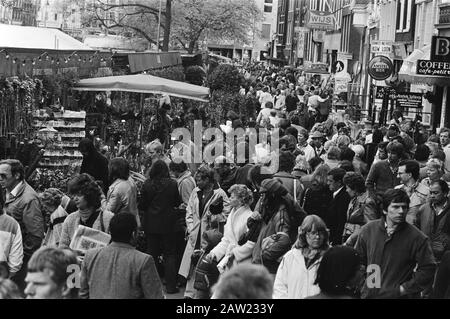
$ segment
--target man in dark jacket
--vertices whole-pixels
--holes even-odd
[[[86,255],[82,265],[80,297],[84,299],[163,299],[164,297],[161,283],[152,256],[137,251],[130,243],[137,230],[137,225],[135,216],[127,213],[116,214],[111,220],[110,227],[112,242],[109,246],[99,249],[90,250]]]
[[[440,181],[433,183],[430,188],[429,201],[419,208],[417,214],[416,226],[426,235],[430,238],[431,244],[435,258],[440,261],[445,252],[450,249],[450,218],[449,216],[450,204],[448,196],[449,194],[449,189],[448,184],[444,181],[440,180]]]
[[[90,175],[97,181],[103,182],[102,189],[106,195],[109,187],[108,174],[108,160],[101,154],[95,149],[93,142],[89,139],[85,138],[80,141],[79,146],[79,150],[83,156],[83,160],[80,171],[80,174],[86,173]]]
[[[385,215],[382,219],[370,222],[362,228],[355,247],[361,257],[361,271],[367,278],[362,287],[361,298],[419,298],[422,292],[432,286],[436,265],[429,239],[420,230],[406,222],[406,218],[410,200],[408,195],[402,190],[389,189],[383,195],[383,210]]]
[[[35,191],[24,179],[24,168],[20,161],[14,160],[4,160],[0,162],[0,186],[5,192],[5,196],[6,200],[4,206],[5,212],[16,220],[19,224],[21,229],[23,241],[23,249],[24,255],[22,269],[16,274],[14,279],[20,288],[25,289],[24,281],[27,270],[27,264],[32,255],[41,245],[44,235],[44,219],[41,210],[41,206],[39,198]]]
[[[330,243],[333,245],[342,245],[342,236],[347,218],[348,207],[351,199],[346,190],[343,179],[346,174],[345,170],[341,168],[335,168],[328,173],[327,179],[327,183],[331,192],[333,193],[333,199],[330,205],[327,213],[325,217],[325,221],[330,231]]]

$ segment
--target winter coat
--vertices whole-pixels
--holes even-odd
[[[4,211],[18,222],[21,228],[23,243],[23,251],[25,256],[30,257],[41,245],[44,235],[44,218],[41,209],[41,204],[38,195],[32,187],[24,181],[19,188],[16,196],[8,199],[4,205]]]
[[[315,283],[317,272],[322,258],[317,259],[308,269],[306,266],[305,259],[300,249],[293,248],[293,249],[286,253],[283,257],[275,277],[273,297],[275,299],[303,299],[310,296],[313,296],[320,293],[320,288]]]
[[[342,236],[344,229],[345,224],[347,220],[347,215],[348,207],[350,202],[350,198],[346,190],[344,186],[332,200],[329,206],[326,214],[323,219],[330,231],[330,242],[334,245],[338,245],[342,244]]]
[[[366,186],[369,191],[374,194],[381,195],[387,190],[391,189],[400,184],[400,180],[398,179],[397,174],[393,172],[387,160],[383,160],[373,164],[370,170],[366,180]]]
[[[102,190],[107,194],[109,183],[108,160],[94,148],[89,155],[84,157],[80,170],[80,174],[86,173],[93,177],[96,181],[100,181],[104,184]]]
[[[282,202],[268,222],[262,221],[261,229],[252,254],[252,263],[257,264],[263,264],[268,269],[270,273],[275,274],[277,270],[282,257],[290,248],[292,244],[289,235],[291,231],[291,227],[290,218],[287,205]],[[270,244],[266,244],[267,241]]]
[[[123,213],[129,213],[138,216],[137,199],[137,188],[132,178],[127,179],[129,180],[116,179],[109,188],[107,195],[107,200],[106,209],[114,214]]]
[[[0,262],[6,262],[11,276],[18,272],[21,269],[23,261],[23,252],[22,237],[20,227],[17,221],[11,217],[5,214],[0,211]]]
[[[346,244],[353,247],[356,243],[357,237],[360,231],[361,227],[369,222],[380,218],[381,213],[379,208],[375,200],[370,196],[368,192],[366,192],[356,197],[350,201],[347,213],[347,221],[344,228],[343,238],[343,242],[349,241]]]
[[[59,244],[62,232],[63,224],[68,215],[66,211],[62,206],[58,206],[58,208],[51,214],[50,219],[50,223],[49,228],[43,241],[42,246],[45,246],[57,248]]]
[[[450,203],[447,204],[438,221],[436,221],[436,215],[429,202],[419,208],[417,215],[416,225],[424,234],[430,238],[431,245],[434,255],[437,260],[441,260],[444,253],[450,249]]]
[[[179,194],[177,182],[172,179],[163,179],[156,185],[154,181],[147,179],[142,188],[141,197],[139,204],[139,208],[143,213],[143,228],[146,234],[163,234],[174,233],[176,230],[177,217],[175,209],[181,204],[181,199]]]
[[[210,253],[215,256],[217,261],[219,261],[226,256],[233,255],[236,263],[242,262],[250,258],[252,254],[254,243],[250,243],[248,242],[242,246],[238,245],[239,240],[244,236],[248,229],[247,226],[247,222],[253,213],[249,207],[241,207],[237,209],[233,208],[228,218],[224,228],[224,236],[221,241]]]
[[[108,246],[100,249],[95,249],[88,251],[82,265],[80,297],[83,299],[164,299],[162,284],[159,278],[153,258],[148,255],[138,251],[130,245],[122,243],[114,242]]]
[[[290,174],[286,172],[279,172],[272,177],[276,179],[280,180],[283,185],[288,191],[295,200],[296,200],[299,204],[302,197],[304,190],[304,188],[300,180],[294,177]]]
[[[214,224],[222,223],[225,224],[230,211],[229,199],[225,191],[219,188],[214,190],[213,194],[209,200],[205,205],[202,216],[200,218],[199,205],[199,195],[200,190],[197,186],[192,193],[186,209],[186,223],[188,235],[188,239],[179,271],[180,275],[186,278],[188,278],[190,267],[191,269],[191,258],[196,247],[195,246],[199,236],[203,245],[207,245],[202,237],[204,232],[213,228]],[[220,197],[223,199],[224,207],[222,214],[216,215],[212,215],[209,209],[212,203],[213,203]]]
[[[58,247],[59,248],[68,248],[70,245],[74,235],[77,229],[80,224],[80,214],[78,210],[77,212],[70,214],[65,220],[63,224],[60,241]],[[94,221],[92,229],[98,230],[109,234],[109,225],[111,220],[114,215],[110,212],[106,211],[103,211],[103,214],[100,213],[95,221]],[[104,228],[102,227],[101,216],[103,216],[103,224]]]
[[[361,258],[361,273],[364,279],[368,275],[367,271],[377,269],[380,276],[368,278],[374,284],[369,286],[364,280],[361,292],[361,298],[365,299],[378,298],[387,299],[396,298],[400,298],[400,284],[405,290],[405,297],[417,298],[420,293],[432,286],[436,265],[435,260],[428,237],[415,227],[405,222],[399,225],[397,229],[392,236],[388,236],[386,226],[386,221],[383,217],[382,219],[370,222],[362,228],[355,247]]]

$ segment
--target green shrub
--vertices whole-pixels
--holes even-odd
[[[206,74],[204,70],[199,66],[191,66],[187,68],[185,73],[186,77],[186,81],[192,84],[201,86],[204,82],[206,77]]]
[[[146,71],[150,74],[154,76],[172,80],[184,82],[185,80],[184,68],[181,66],[176,66],[174,67],[170,67],[162,69],[161,69]]]
[[[243,75],[239,73],[239,70],[235,67],[231,65],[227,64],[220,64],[214,71],[210,76],[208,80],[209,85],[211,90],[214,91],[220,90],[232,93],[239,93],[240,85],[244,83],[244,79]]]

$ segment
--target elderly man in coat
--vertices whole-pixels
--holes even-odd
[[[214,170],[206,167],[201,167],[197,172],[195,178],[197,186],[192,193],[186,211],[186,223],[188,236],[188,240],[179,271],[179,275],[189,279],[186,287],[185,298],[195,299],[196,293],[194,286],[194,280],[193,276],[195,265],[192,264],[191,259],[195,250],[199,250],[207,245],[204,242],[203,233],[209,230],[225,224],[230,211],[229,200],[227,195],[224,190],[215,187],[216,183],[214,178],[215,174]],[[220,212],[211,212],[211,208],[217,201],[223,201],[223,210]]]
[[[24,281],[26,273],[26,265],[31,256],[41,245],[44,235],[44,220],[38,195],[35,191],[24,179],[24,168],[21,162],[17,160],[4,160],[0,162],[0,185],[6,192],[6,200],[4,206],[5,212],[16,220],[19,224],[21,229],[23,241],[23,250],[24,256],[22,269],[18,272],[14,278],[19,287],[24,289]]]

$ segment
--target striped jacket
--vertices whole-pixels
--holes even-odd
[[[22,236],[19,224],[15,219],[0,211],[0,262],[7,262],[9,271],[11,276],[20,270],[22,265],[23,259],[23,253]]]

